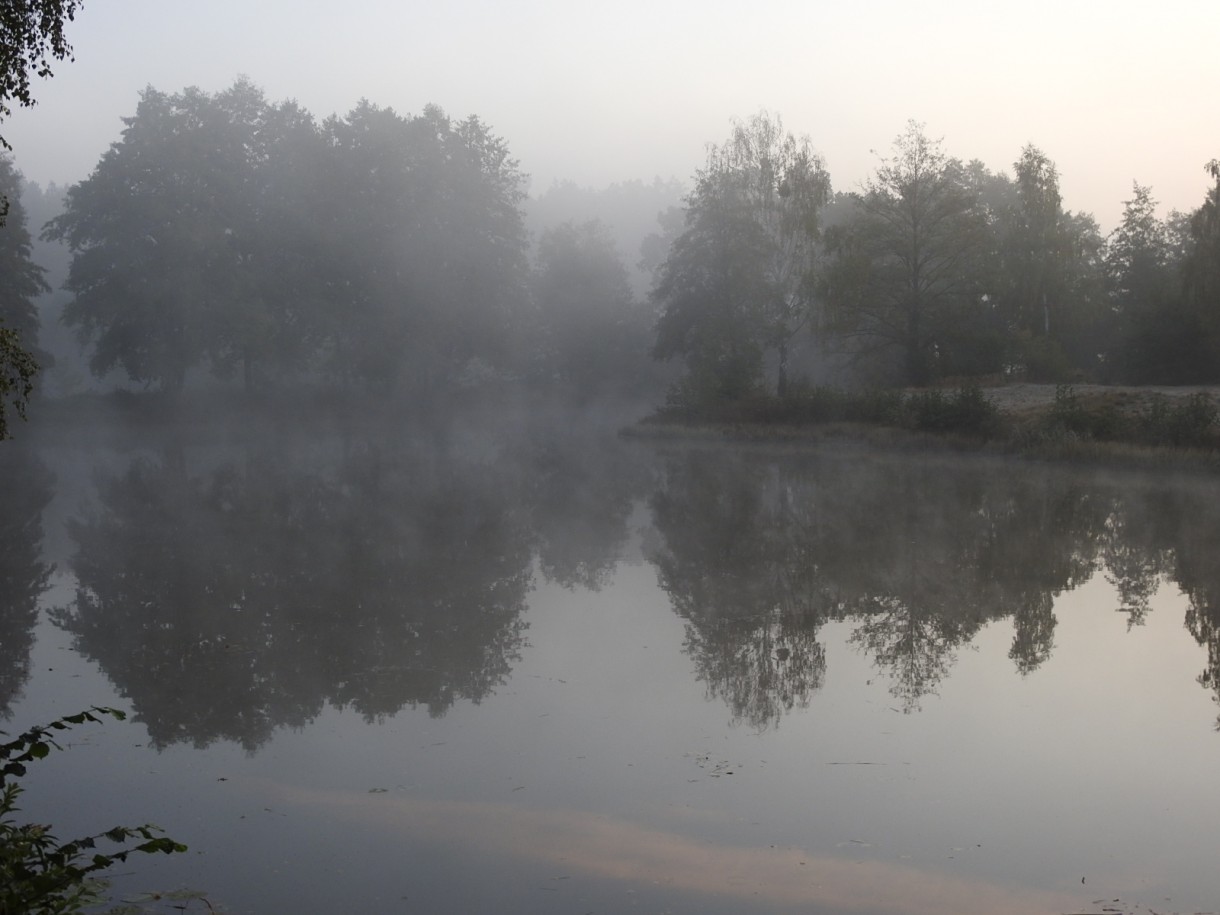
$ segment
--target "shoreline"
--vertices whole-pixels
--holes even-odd
[[[986,456],[1045,463],[1087,465],[1105,469],[1129,469],[1210,475],[1220,472],[1220,433],[1213,424],[1209,446],[1138,441],[1130,432],[1158,410],[1181,409],[1197,395],[1206,395],[1213,407],[1220,403],[1220,387],[1194,386],[1179,388],[1088,385],[1064,386],[1020,383],[980,390],[995,410],[996,428],[988,434],[964,431],[934,431],[881,421],[796,421],[683,419],[654,414],[618,432],[623,439],[651,442],[794,448],[855,447],[878,449],[894,453],[932,453]],[[1114,437],[1090,435],[1092,428],[1114,428]],[[1064,423],[1063,403],[1070,402],[1071,414]],[[902,392],[907,397],[922,394],[922,390]]]

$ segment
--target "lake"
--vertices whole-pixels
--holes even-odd
[[[69,731],[62,751],[30,767],[22,811],[65,837],[151,821],[191,848],[184,856],[134,856],[116,871],[117,894],[194,887],[227,912],[664,912],[975,913],[1192,912],[1220,910],[1220,793],[1209,788],[1220,766],[1220,489],[1210,479],[1109,475],[997,459],[889,454],[836,446],[817,451],[629,442],[580,424],[537,421],[409,434],[351,428],[308,435],[274,427],[216,436],[167,431],[84,442],[52,435],[36,446],[2,445],[4,554],[0,568],[0,703],[10,732],[100,703],[128,710],[129,720]]]

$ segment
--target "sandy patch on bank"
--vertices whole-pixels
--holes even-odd
[[[1070,385],[1074,394],[1082,404],[1109,403],[1123,410],[1141,410],[1158,394],[1175,401],[1201,392],[1209,394],[1214,401],[1220,402],[1220,386],[1114,386],[1090,384]],[[1018,414],[1045,409],[1054,403],[1058,385],[1052,384],[1018,383],[982,389],[984,393],[1003,413]]]

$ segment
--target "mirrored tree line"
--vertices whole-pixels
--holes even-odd
[[[915,712],[951,673],[956,656],[990,623],[1011,624],[1010,662],[1020,675],[1033,673],[1054,654],[1055,598],[1099,574],[1109,579],[1128,627],[1142,624],[1158,586],[1175,584],[1187,597],[1186,629],[1209,653],[1197,681],[1220,697],[1220,587],[1212,559],[1220,542],[1220,518],[1198,484],[1120,487],[1065,472],[1015,473],[1008,465],[679,451],[657,460],[648,450],[572,438],[503,447],[493,460],[459,460],[424,449],[354,439],[308,454],[294,446],[257,445],[218,452],[171,444],[99,479],[96,501],[69,522],[78,594],[51,614],[85,656],[99,665],[160,745],[231,740],[255,751],[278,726],[306,724],[327,707],[349,708],[373,720],[417,707],[442,716],[457,703],[480,702],[506,681],[527,643],[523,614],[538,577],[576,591],[607,585],[631,535],[632,512],[645,500],[656,528],[647,556],[687,631],[683,647],[713,700],[725,702],[733,719],[758,729],[778,725],[789,711],[809,705],[829,674],[824,629],[834,622],[883,674],[902,709]],[[50,572],[41,552],[41,515],[53,489],[50,474],[32,456],[8,451],[37,485],[14,488],[0,515],[11,532],[0,569],[4,705],[14,702],[29,674],[29,651]]]
[[[101,479],[95,507],[70,523],[78,590],[74,602],[51,611],[54,622],[72,634],[78,651],[101,667],[149,730],[152,743],[235,741],[253,752],[280,726],[305,724],[330,705],[376,720],[416,706],[440,717],[458,702],[480,702],[506,680],[526,641],[525,606],[537,570],[568,587],[598,587],[627,536],[627,512],[643,490],[631,467],[603,460],[602,489],[585,490],[598,512],[578,520],[537,496],[535,473],[505,454],[493,462],[473,462],[409,446],[348,442],[341,453],[307,463],[274,448],[202,464],[181,446],[167,446],[159,456],[135,458],[124,472]],[[527,449],[528,467],[545,466],[549,483],[563,491],[566,475],[587,462],[557,444]]]
[[[0,717],[21,694],[30,673],[30,651],[34,642],[39,602],[48,586],[52,568],[43,558],[43,511],[53,496],[53,475],[35,454],[24,448],[7,447],[0,452]]]
[[[1188,597],[1187,629],[1210,653],[1199,683],[1215,690],[1220,632],[1211,565],[1198,560],[1217,544],[1217,518],[1200,519],[1199,493],[1159,487],[1128,491],[1067,473],[1020,473],[1005,465],[971,465],[875,458],[777,458],[692,451],[670,456],[651,505],[663,545],[651,556],[676,611],[687,623],[686,647],[710,696],[725,701],[734,719],[757,729],[778,725],[787,711],[808,705],[828,673],[820,632],[827,623],[847,623],[850,643],[871,658],[905,711],[915,711],[949,674],[957,654],[988,624],[1007,620],[1014,630],[1008,658],[1022,676],[1035,672],[1054,652],[1055,597],[1102,573],[1115,586],[1120,611],[1132,627],[1144,621],[1153,593],[1164,582],[1176,583]]]

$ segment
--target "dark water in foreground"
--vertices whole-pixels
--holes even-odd
[[[31,769],[24,810],[65,837],[123,823],[156,822],[192,849],[186,856],[132,860],[116,884],[125,893],[190,885],[233,912],[997,912],[1220,911],[1217,685],[1220,680],[1220,493],[1215,484],[1127,475],[1107,479],[1040,466],[839,451],[819,454],[659,447],[536,430],[517,436],[448,435],[441,451],[401,439],[256,437],[212,446],[149,438],[127,450],[56,446],[5,450],[0,618],[0,697],[11,731],[98,703],[129,709],[130,721],[72,731],[67,749]]]

